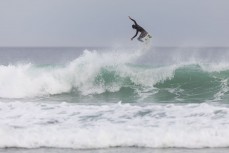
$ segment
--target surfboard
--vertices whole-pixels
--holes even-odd
[[[143,38],[146,42],[147,41],[153,37],[149,34],[148,34]]]
[[[151,43],[150,44],[152,36],[149,34],[147,34],[143,39],[145,45],[149,46]]]

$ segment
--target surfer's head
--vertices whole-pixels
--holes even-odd
[[[136,25],[132,25],[132,28],[135,29],[136,29]]]

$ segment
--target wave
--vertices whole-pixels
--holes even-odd
[[[127,99],[133,97],[140,101],[142,100],[149,101],[166,101],[195,102],[213,100],[227,100],[229,89],[228,85],[229,67],[228,63],[206,64],[195,62],[184,62],[167,65],[158,66],[138,64],[136,62],[147,50],[139,49],[130,53],[122,50],[102,53],[95,51],[91,51],[85,50],[83,54],[79,57],[65,65],[34,65],[30,63],[26,64],[8,65],[7,66],[1,65],[0,68],[0,98],[15,98],[40,97],[50,95],[64,95],[68,94],[81,97],[84,96],[115,96],[120,99],[126,97]],[[125,96],[121,97],[124,92]]]
[[[206,103],[196,104],[165,104],[139,105],[123,104],[119,103],[102,105],[80,105],[69,103],[48,103],[14,102],[4,103],[0,102],[1,110],[1,115],[0,126],[0,135],[2,140],[0,142],[0,148],[7,148],[11,147],[24,148],[38,148],[42,147],[65,148],[85,149],[119,147],[139,147],[162,148],[169,148],[173,147],[180,148],[195,148],[218,147],[229,147],[228,136],[229,136],[228,127],[229,107],[222,105],[215,105]]]
[[[83,92],[89,89],[93,89],[94,80],[99,73],[102,68],[105,68],[110,66],[115,67],[133,61],[143,53],[138,51],[137,51],[132,54],[124,53],[121,54],[117,52],[105,53],[99,53],[96,51],[91,51],[85,50],[83,54],[79,57],[73,61],[65,65],[34,65],[30,63],[26,64],[8,65],[9,66],[0,65],[0,97],[11,98],[18,98],[38,96],[49,94],[58,94],[71,92],[74,89],[78,89]],[[100,91],[95,89],[95,93]],[[93,93],[92,91],[88,93]]]

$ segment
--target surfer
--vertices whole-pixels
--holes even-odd
[[[148,35],[149,39],[150,38],[152,37],[148,34],[148,32],[145,31],[142,27],[138,25],[136,21],[129,16],[129,19],[133,21],[134,23],[132,26],[133,29],[136,29],[136,34],[130,39],[133,40],[138,34],[139,31],[141,33],[138,38],[139,41],[143,42],[142,38],[146,37]]]

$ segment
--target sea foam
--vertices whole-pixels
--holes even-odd
[[[46,103],[16,102],[4,103],[0,102],[1,109],[0,112],[0,148],[10,147],[33,148],[47,147],[62,148],[90,149],[95,148],[124,147],[140,147],[163,148],[177,147],[188,148],[223,147],[229,147],[228,138],[229,134],[228,130],[229,126],[227,121],[229,110],[228,105],[211,105],[206,103],[200,104],[190,104],[186,105],[176,104],[169,104],[165,105],[161,104],[145,105],[115,104],[91,105],[80,105],[69,103]]]

